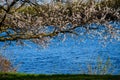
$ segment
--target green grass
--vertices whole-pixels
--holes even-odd
[[[27,74],[13,73],[0,73],[0,80],[120,80],[120,75],[86,75],[82,74],[78,75],[79,74],[75,75],[56,75],[58,74],[54,75],[44,75],[38,74],[40,75],[34,74]]]

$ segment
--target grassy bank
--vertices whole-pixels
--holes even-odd
[[[17,74],[13,73],[0,73],[0,80],[99,80],[97,79],[102,80],[120,80],[120,75],[42,75],[38,74],[40,75],[32,74],[23,74],[15,73]]]

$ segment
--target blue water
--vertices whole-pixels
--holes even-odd
[[[24,41],[25,43],[26,44],[22,46],[20,45],[16,45],[15,42],[13,42],[4,49],[3,50],[3,46],[5,43],[0,42],[0,44],[2,55],[3,55],[9,59],[13,64],[16,69],[17,67],[17,72],[26,73],[45,74],[81,74],[88,73],[88,67],[86,66],[90,65],[92,66],[92,70],[96,65],[97,67],[97,61],[101,61],[102,59],[103,66],[109,57],[111,65],[110,64],[108,68],[108,72],[105,73],[111,73],[112,69],[113,71],[112,75],[113,74],[120,74],[120,41],[115,41],[111,42],[107,41],[105,43],[107,44],[100,43],[98,39],[95,38],[93,39],[92,40],[87,38],[83,41],[76,37],[69,37],[64,41],[63,42],[57,38],[51,40],[49,45],[45,48],[42,47],[29,41]],[[91,72],[95,73],[95,69]],[[100,74],[98,70],[97,74]]]
[[[74,74],[85,73],[85,71],[87,71],[88,67],[87,69],[88,64],[89,64],[94,67],[96,64],[98,56],[99,57],[105,62],[109,56],[111,61],[112,65],[109,67],[114,68],[114,72],[111,74],[119,74],[120,70],[120,42],[110,43],[112,44],[107,44],[106,47],[103,47],[103,45],[98,43],[98,41],[96,40],[90,40],[88,39],[84,42],[79,42],[79,40],[74,40],[76,39],[69,38],[69,39],[63,42],[59,42],[58,40],[53,40],[49,46],[45,48],[41,48],[34,44],[28,41],[24,42],[28,45],[24,46],[17,46],[13,44],[13,45],[8,46],[5,50],[1,50],[4,54],[7,57],[12,61],[14,66],[16,67],[18,72],[24,73],[49,74]]]

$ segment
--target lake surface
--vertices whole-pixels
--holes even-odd
[[[60,41],[57,39],[53,39],[48,47],[44,48],[38,47],[38,45],[28,41],[25,41],[26,46],[15,45],[14,42],[10,45],[4,49],[2,48],[1,52],[4,54],[1,54],[5,56],[8,58],[12,61],[14,66],[16,67],[18,72],[25,73],[45,74],[76,74],[83,73],[81,74],[88,73],[89,73],[89,69],[91,65],[92,73],[98,73],[96,74],[105,73],[101,70],[99,71],[96,69],[94,70],[95,67],[99,68],[97,64],[98,61],[99,63],[102,59],[102,66],[103,66],[109,62],[112,64],[108,66],[106,73],[118,74],[120,74],[120,42],[114,41],[112,43],[108,41],[106,41],[106,46],[103,46],[103,44],[99,43],[100,42],[96,39],[90,40],[92,39],[84,39],[86,40],[82,42],[80,39],[76,38],[76,39],[68,37],[64,42]],[[5,43],[0,42],[0,47],[3,47],[1,46]],[[110,58],[110,61],[106,61],[109,60]],[[112,72],[113,70],[113,73]]]
[[[13,63],[16,68],[17,66],[17,71],[23,73],[23,72],[27,73],[46,74],[72,74],[87,73],[88,68],[87,67],[89,63],[93,68],[95,66],[98,59],[96,58],[100,57],[103,61],[104,62],[106,61],[108,57],[110,58],[112,65],[109,67],[114,68],[114,73],[112,74],[119,74],[120,70],[120,42],[117,42],[109,44],[108,43],[106,47],[104,47],[95,40],[92,41],[87,39],[85,42],[79,42],[73,39],[69,39],[64,42],[55,41],[55,43],[53,40],[50,46],[44,49],[43,48],[39,48],[34,44],[30,42],[25,42],[29,45],[27,46],[19,46],[11,45],[7,48],[4,50],[1,51],[5,53],[3,54],[10,59]]]

